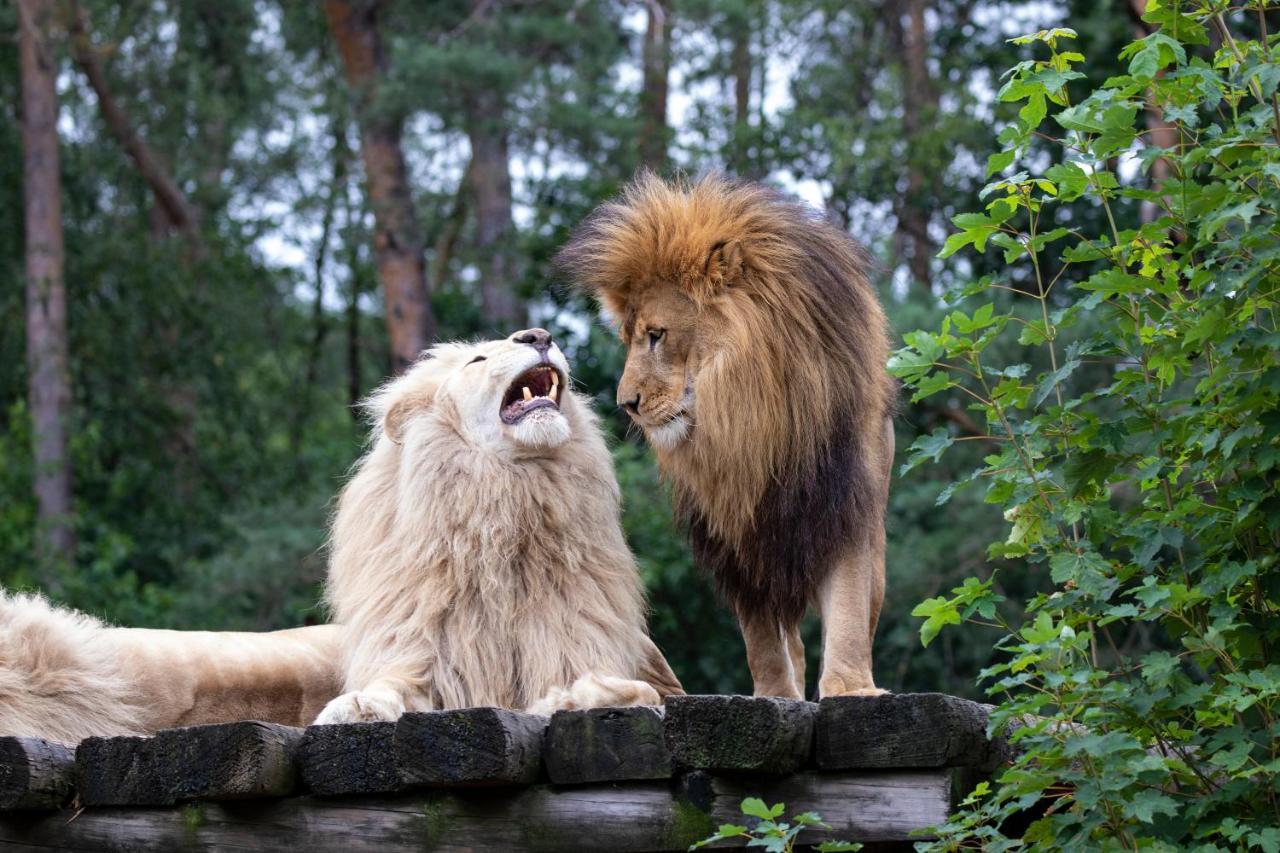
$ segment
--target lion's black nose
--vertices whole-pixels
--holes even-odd
[[[544,329],[540,328],[535,328],[518,332],[511,337],[511,340],[516,343],[532,345],[538,352],[545,353],[549,349],[552,344],[552,338],[550,333]]]

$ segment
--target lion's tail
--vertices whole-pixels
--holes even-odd
[[[0,592],[0,735],[32,736],[74,745],[89,735],[139,734],[141,713],[127,679],[122,675],[114,644],[105,635],[110,629],[93,617],[53,606],[41,596]]]

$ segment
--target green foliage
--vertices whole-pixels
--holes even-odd
[[[690,846],[690,851],[725,840],[745,839],[748,847],[760,847],[772,853],[793,853],[799,834],[808,828],[829,829],[817,813],[807,812],[795,815],[788,821],[779,819],[784,817],[785,804],[780,803],[769,806],[757,797],[747,797],[742,800],[740,807],[743,814],[758,820],[749,830],[746,826],[731,824],[721,825],[714,834]],[[824,853],[836,853],[861,850],[860,844],[837,841],[830,841],[814,845],[812,849]]]
[[[1144,20],[1153,32],[1119,52],[1128,69],[1096,85],[1069,29],[1045,30],[1016,41],[1038,51],[1007,73],[999,99],[1020,106],[990,161],[984,211],[960,215],[942,253],[1001,251],[1007,268],[957,289],[958,304],[933,331],[912,332],[890,366],[920,400],[960,396],[987,425],[983,463],[940,496],[973,484],[1005,518],[1005,534],[988,545],[989,556],[1038,582],[1022,613],[1013,611],[997,585],[1009,569],[971,579],[915,608],[926,645],[949,625],[974,624],[1000,629],[999,656],[981,675],[998,702],[992,729],[1009,728],[1022,753],[990,786],[982,785],[940,832],[939,848],[1206,849],[1280,849],[1280,666],[1273,662],[1280,637],[1280,494],[1276,484],[1280,451],[1280,305],[1280,115],[1275,36],[1246,37],[1263,18],[1255,3],[1238,15],[1219,3],[1169,4],[1148,0]],[[904,470],[959,452],[957,436],[945,430],[917,438]],[[1022,837],[1009,837],[1012,816],[1039,807]],[[1010,338],[1028,353],[1010,360]]]

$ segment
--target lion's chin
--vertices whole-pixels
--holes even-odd
[[[556,408],[547,407],[531,411],[516,423],[505,427],[513,443],[526,448],[551,449],[557,448],[568,442],[571,437],[571,428],[567,418]]]
[[[690,431],[690,424],[685,415],[677,415],[663,425],[645,430],[646,437],[650,444],[658,449],[669,451],[674,449],[687,439]]]

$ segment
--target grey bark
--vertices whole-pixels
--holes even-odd
[[[57,60],[51,36],[53,8],[52,0],[20,0],[17,7],[22,103],[26,287],[26,351],[33,448],[33,488],[37,505],[36,550],[43,565],[70,564],[75,555],[72,463],[67,449],[72,403],[67,334],[67,310],[57,124],[58,108],[56,92]],[[46,584],[57,587],[51,576]]]

